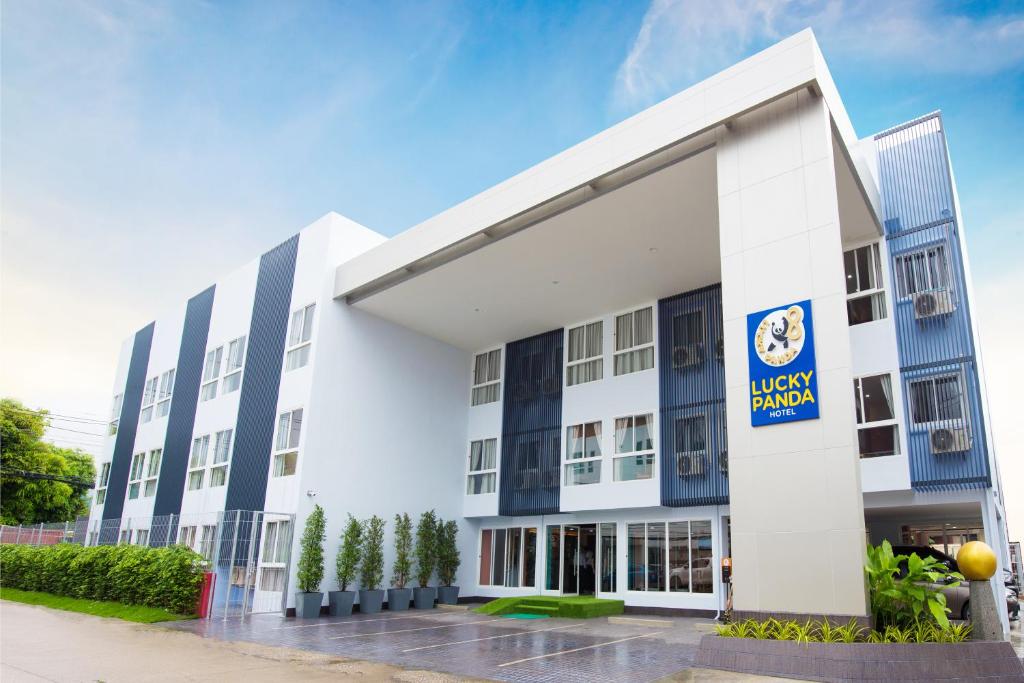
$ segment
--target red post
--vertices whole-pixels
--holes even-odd
[[[216,576],[214,572],[206,572],[204,575],[203,584],[196,608],[197,614],[199,618],[208,618],[209,612]]]

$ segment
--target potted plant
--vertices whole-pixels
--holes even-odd
[[[329,612],[331,616],[346,616],[351,615],[356,592],[348,590],[348,586],[354,580],[359,564],[361,551],[362,531],[362,524],[350,514],[342,535],[341,542],[336,558],[336,580],[339,587],[339,591],[330,591],[328,595],[329,605]]]
[[[412,589],[406,587],[409,581],[411,569],[412,526],[410,516],[406,513],[395,515],[395,537],[394,541],[395,557],[393,568],[392,588],[388,589],[388,609],[394,611],[407,610],[412,598]]]
[[[297,584],[300,592],[296,593],[296,616],[305,619],[318,617],[324,594],[319,591],[324,571],[323,543],[325,536],[325,516],[321,506],[315,505],[307,519],[300,543],[300,555],[297,568]]]
[[[458,526],[456,520],[449,520],[444,522],[439,521],[438,525],[437,556],[437,571],[439,580],[438,595],[439,604],[456,605],[458,600],[459,587],[454,584],[461,561],[457,543]]]
[[[437,554],[436,542],[437,528],[437,519],[434,511],[430,510],[421,514],[417,527],[416,536],[415,552],[417,561],[417,574],[418,586],[414,590],[414,604],[417,609],[428,609],[433,608],[436,595],[436,589],[428,586],[434,572]]]
[[[364,613],[375,613],[381,610],[384,597],[384,591],[378,588],[383,580],[383,536],[385,523],[383,519],[375,515],[364,523],[361,548],[362,552],[360,567],[360,580],[359,603],[360,611]]]

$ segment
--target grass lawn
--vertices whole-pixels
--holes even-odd
[[[103,617],[117,618],[128,621],[142,623],[152,623],[193,618],[194,617],[178,615],[161,608],[125,604],[114,602],[89,600],[55,595],[43,592],[26,591],[12,588],[0,588],[0,599],[42,606],[62,610],[83,613]]]
[[[567,618],[590,618],[622,614],[624,610],[624,602],[620,600],[602,599],[584,596],[526,596],[495,599],[475,609],[476,613],[499,616],[517,613]]]

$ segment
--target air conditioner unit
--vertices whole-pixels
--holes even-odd
[[[950,291],[945,289],[913,293],[913,302],[915,319],[923,319],[941,315],[951,314],[956,309]]]
[[[720,453],[719,460],[718,459],[719,470],[723,475],[728,476],[728,453],[727,449],[723,449]]]
[[[705,470],[705,456],[703,452],[698,452],[694,453],[677,453],[677,472],[680,477],[698,476],[704,474]]]
[[[934,454],[949,453],[957,453],[966,451],[971,448],[971,438],[968,430],[961,428],[935,428],[930,430],[930,437],[931,449]]]
[[[703,361],[703,350],[701,346],[696,344],[689,344],[681,346],[677,346],[673,348],[673,368],[682,368],[695,366],[699,364]]]

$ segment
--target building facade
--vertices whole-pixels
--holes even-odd
[[[253,536],[261,562],[257,589],[287,595],[295,570],[275,560],[286,514],[301,524],[315,503],[327,510],[329,566],[346,513],[361,517],[430,510],[459,522],[462,596],[589,594],[625,599],[627,606],[717,612],[727,604],[720,563],[732,557],[734,607],[741,612],[864,615],[864,541],[934,546],[953,554],[966,540],[985,539],[1010,566],[1001,488],[989,428],[964,235],[942,120],[937,112],[867,138],[857,138],[811,31],[804,31],[391,239],[331,213],[131,336],[122,346],[112,414],[90,525],[90,543],[161,543],[172,537],[201,549],[212,525],[228,511],[266,512]],[[172,516],[158,531],[135,520]]]

